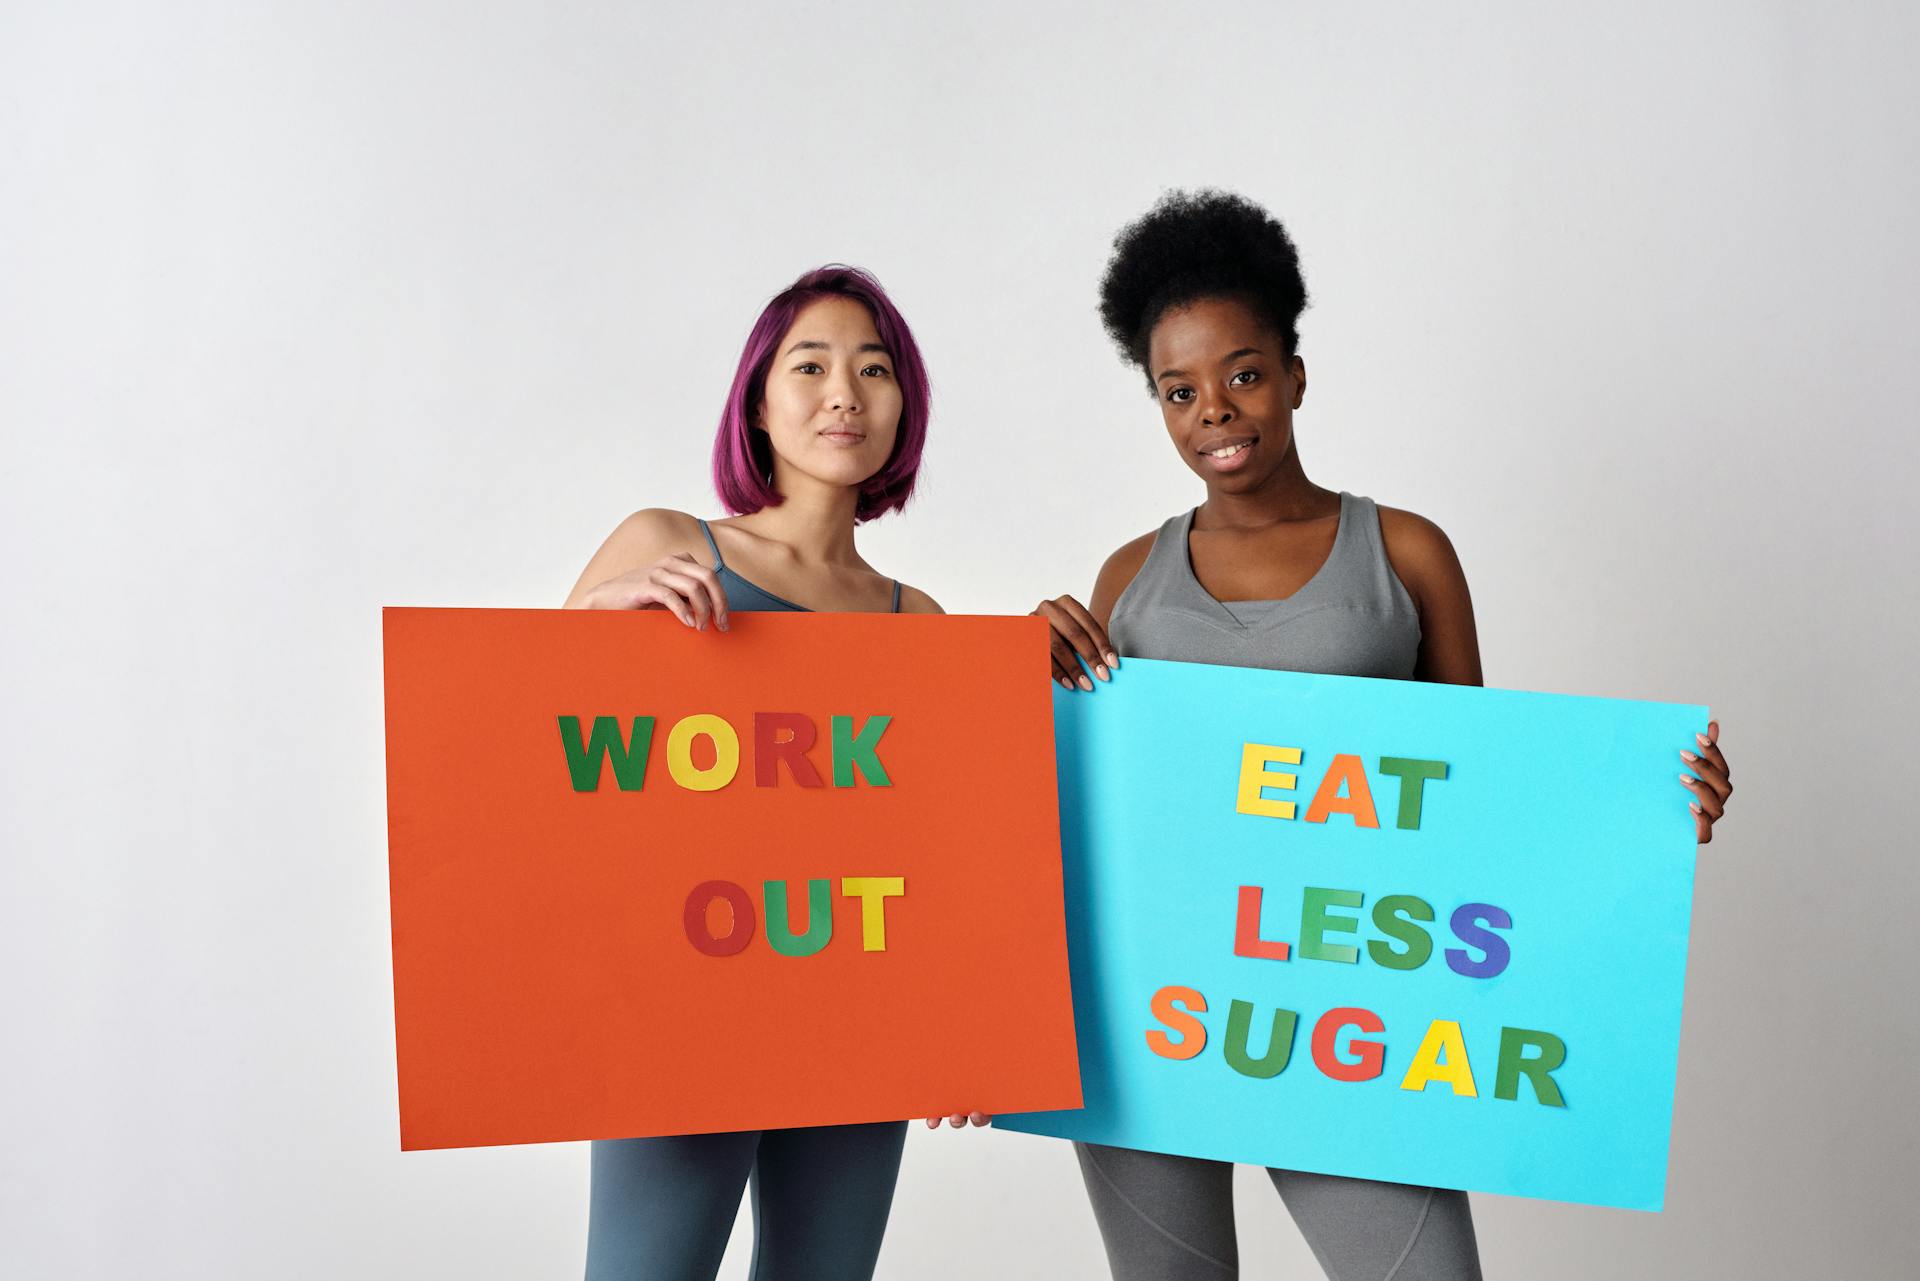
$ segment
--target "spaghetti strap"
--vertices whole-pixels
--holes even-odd
[[[724,568],[724,563],[720,552],[706,520],[697,518],[697,522],[713,553],[714,561],[712,568],[716,572]]]
[[[891,612],[896,613],[900,613],[901,587],[899,581],[895,579],[892,586],[892,603]]]

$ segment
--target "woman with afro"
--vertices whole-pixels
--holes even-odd
[[[1089,605],[1063,595],[1035,611],[1051,623],[1053,676],[1067,688],[1094,689],[1081,664],[1105,681],[1122,656],[1479,685],[1483,677],[1465,574],[1445,533],[1423,517],[1316,484],[1305,471],[1293,424],[1308,385],[1295,325],[1308,300],[1296,251],[1284,227],[1259,206],[1235,194],[1172,193],[1118,235],[1101,290],[1102,320],[1127,360],[1142,370],[1179,459],[1205,483],[1206,500],[1115,550],[1099,572]],[[1116,1281],[1237,1276],[1231,1163],[1084,1144],[1075,1145]],[[1274,1169],[1270,1178],[1329,1277],[1466,1280],[1481,1275],[1469,1203],[1464,1192]],[[1686,753],[1698,839],[1706,842],[1731,790],[1715,724]]]

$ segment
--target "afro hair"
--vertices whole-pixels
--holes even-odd
[[[1203,298],[1228,297],[1241,300],[1265,318],[1283,339],[1288,356],[1297,349],[1297,320],[1308,301],[1295,246],[1283,225],[1258,204],[1234,193],[1218,190],[1168,191],[1144,216],[1120,230],[1100,288],[1100,311],[1105,328],[1126,359],[1146,371],[1150,332],[1165,312]]]

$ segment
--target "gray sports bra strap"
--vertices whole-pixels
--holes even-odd
[[[704,519],[698,519],[697,522],[712,551],[714,559],[713,570],[718,571],[724,568],[724,563],[716,542],[707,523]]]
[[[892,601],[891,612],[896,613],[900,612],[901,587],[899,581],[895,579],[892,586]]]

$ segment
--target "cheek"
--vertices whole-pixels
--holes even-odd
[[[1183,446],[1188,434],[1189,424],[1181,406],[1172,401],[1160,400],[1159,406],[1169,439],[1177,446]]]
[[[765,395],[762,416],[762,425],[770,435],[777,439],[791,436],[804,430],[811,414],[811,407],[804,402],[797,389],[788,383],[769,387]]]
[[[870,397],[875,437],[885,436],[889,450],[900,429],[904,408],[904,398],[897,385],[889,384],[883,390]],[[882,423],[888,424],[884,430],[879,429]]]
[[[1244,389],[1238,398],[1239,407],[1243,415],[1265,425],[1268,431],[1286,430],[1289,426],[1290,402],[1288,390],[1276,382],[1267,382]]]

